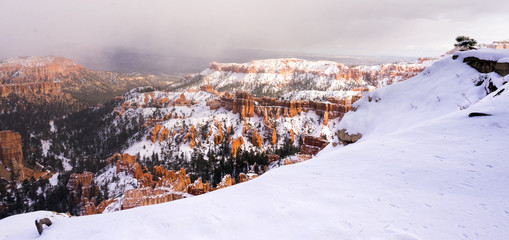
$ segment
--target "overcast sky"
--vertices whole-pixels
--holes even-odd
[[[481,42],[509,39],[509,0],[421,0],[417,1],[411,0],[254,0],[247,1],[239,0],[78,0],[0,0],[0,58],[33,55],[60,55],[70,57],[107,48],[122,47],[157,53],[196,56],[220,56],[224,49],[237,48],[258,49],[332,55],[437,56],[450,49],[457,35],[469,35]]]

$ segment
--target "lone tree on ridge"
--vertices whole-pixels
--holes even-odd
[[[478,43],[477,42],[475,39],[465,36],[460,36],[456,37],[456,43],[453,45],[461,50],[459,51],[474,50],[478,49],[474,46]]]

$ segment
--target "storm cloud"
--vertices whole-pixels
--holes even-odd
[[[376,0],[343,1],[339,0],[168,0],[143,1],[133,0],[45,0],[0,0],[0,58],[31,55],[58,55],[77,58],[81,55],[121,48],[156,54],[189,57],[219,57],[232,49],[252,49],[332,55],[436,56],[450,49],[456,35],[468,35],[483,43],[509,38],[508,26],[509,18],[509,1],[499,0],[472,1],[468,0],[435,1],[393,0],[384,1]]]

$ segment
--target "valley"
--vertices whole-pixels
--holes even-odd
[[[393,83],[403,81],[417,74],[435,60],[423,59],[411,64],[402,63],[373,66],[348,67],[339,63],[293,59],[277,59],[251,62],[252,65],[211,63],[208,69],[199,74],[190,75],[164,89],[163,84],[169,83],[153,76],[133,75],[92,71],[63,58],[51,57],[39,58],[3,60],[3,87],[12,92],[5,92],[2,102],[5,106],[3,128],[17,131],[22,137],[25,166],[44,172],[46,177],[23,178],[17,181],[39,192],[31,197],[29,202],[15,202],[29,191],[15,187],[6,174],[4,188],[11,189],[3,196],[4,214],[14,211],[32,211],[38,208],[69,212],[74,215],[84,215],[115,211],[193,196],[252,179],[278,166],[296,163],[309,159],[331,142],[336,146],[347,142],[337,139],[337,125],[346,112],[351,110],[352,104],[373,89]],[[109,101],[96,104],[83,97],[110,96]],[[42,91],[33,88],[30,84],[50,83],[53,89]],[[137,85],[141,86],[121,95],[112,96],[118,92]],[[26,128],[27,122],[8,120],[15,118],[32,120],[31,128]],[[20,100],[24,101],[25,110],[19,111]],[[58,198],[66,198],[57,202],[52,202]],[[261,84],[253,86],[253,80]]]
[[[80,112],[54,122],[55,129],[45,141],[51,143],[46,154],[56,159],[69,159],[69,168],[47,165],[53,176],[46,181],[23,182],[21,186],[30,194],[31,189],[44,186],[47,199],[56,198],[60,193],[61,204],[51,205],[41,199],[26,207],[35,209],[39,205],[69,210],[74,215],[95,215],[90,218],[73,217],[42,211],[5,218],[1,222],[7,224],[25,219],[48,217],[58,224],[48,228],[41,237],[52,238],[74,235],[78,238],[89,238],[90,230],[102,237],[139,233],[156,237],[167,231],[176,236],[199,238],[205,233],[214,238],[231,238],[235,235],[247,233],[251,237],[296,236],[288,225],[301,226],[298,236],[329,233],[326,238],[341,236],[353,238],[367,238],[375,236],[404,239],[477,236],[498,239],[506,233],[494,230],[505,227],[504,217],[494,217],[504,212],[505,190],[494,195],[486,194],[507,184],[505,159],[506,151],[499,145],[507,139],[505,75],[507,52],[480,50],[454,53],[439,59],[414,77],[382,88],[372,86],[355,94],[325,95],[326,99],[303,100],[292,93],[279,98],[254,96],[240,89],[234,93],[218,91],[210,80],[182,91],[156,90],[150,87],[136,88],[109,103]],[[29,226],[7,233],[7,238],[33,238]],[[197,221],[209,221],[211,225],[190,233],[188,227],[174,228],[175,224],[190,226]],[[152,231],[143,226],[170,223]],[[119,224],[112,230],[105,230],[104,225]],[[144,225],[134,224],[134,219],[145,221]],[[459,216],[477,216],[488,221]]]

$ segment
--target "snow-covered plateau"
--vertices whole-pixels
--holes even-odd
[[[13,216],[0,220],[0,239],[7,239],[195,239],[394,239],[398,240],[435,239],[509,239],[509,147],[509,100],[508,79],[495,73],[482,74],[463,62],[463,58],[471,56],[492,61],[509,57],[509,51],[474,51],[461,53],[455,61],[449,55],[438,61],[416,77],[371,92],[353,105],[355,110],[346,114],[338,125],[351,133],[362,133],[362,139],[354,144],[335,147],[329,145],[315,157],[305,162],[273,169],[253,180],[198,196],[157,205],[136,208],[105,214],[69,218],[43,211]],[[33,222],[40,217],[50,217],[54,223],[39,236]]]

